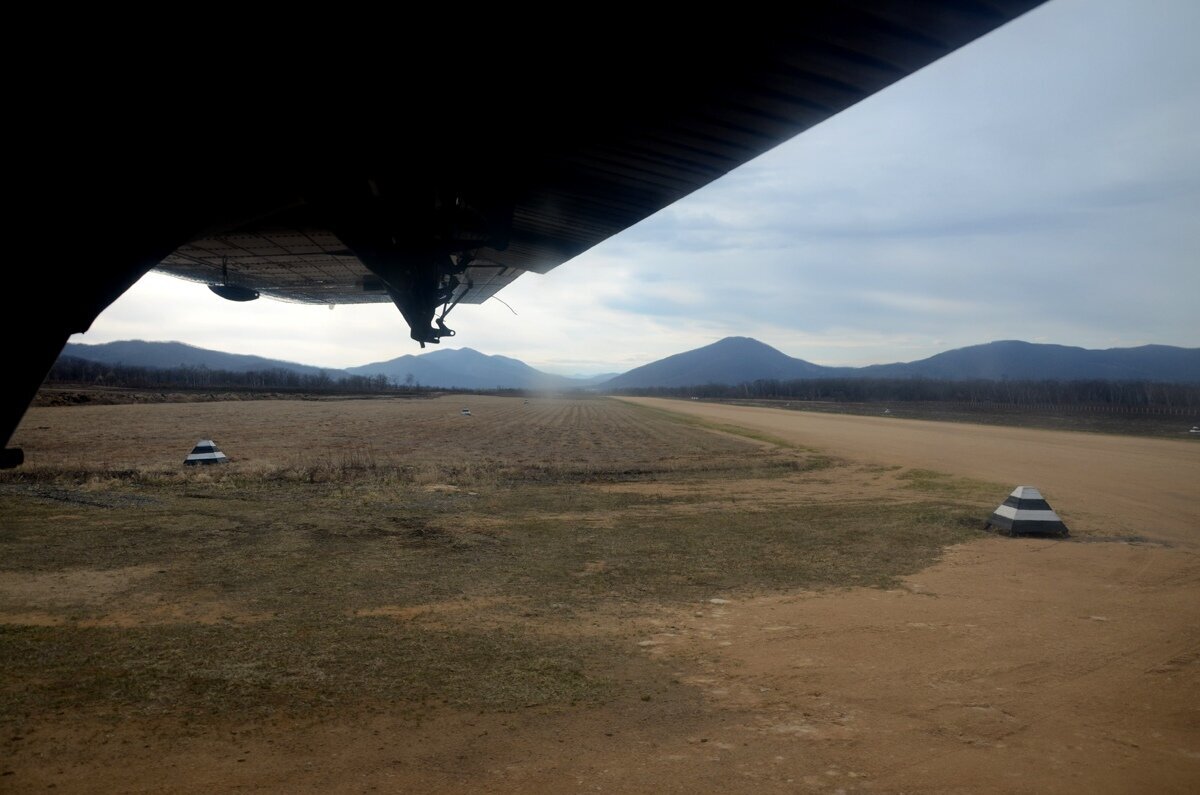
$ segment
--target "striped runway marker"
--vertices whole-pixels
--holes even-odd
[[[211,440],[199,440],[191,452],[185,459],[184,464],[188,466],[227,463],[228,459],[225,454],[218,449],[215,442]]]
[[[995,528],[1004,531],[1010,536],[1023,535],[1049,535],[1065,537],[1069,534],[1066,526],[1036,488],[1028,486],[1018,486],[993,513],[986,524],[985,529]]]

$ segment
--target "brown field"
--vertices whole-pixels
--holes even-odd
[[[1200,787],[1200,446],[1186,442],[789,412],[668,401],[532,400],[474,397],[430,400],[260,401],[33,408],[17,433],[30,463],[0,481],[0,791],[331,791],[1190,792]],[[1019,482],[1040,486],[1074,531],[1070,541],[995,538],[978,530],[989,512]],[[179,463],[199,437],[215,437],[233,464],[187,471]]]

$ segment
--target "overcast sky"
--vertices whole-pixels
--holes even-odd
[[[497,301],[456,308],[449,322],[459,333],[451,345],[519,358],[538,368],[567,374],[620,371],[731,335],[752,336],[799,358],[830,365],[909,361],[952,348],[1005,338],[1103,348],[1156,343],[1200,347],[1200,46],[1200,3],[1193,0],[1053,0],[1043,6],[777,148],[546,275],[527,274],[499,294],[518,315]],[[126,339],[178,340],[201,346],[335,367],[368,363],[419,351],[392,305],[313,307],[262,300],[249,304],[228,303],[195,284],[151,273],[108,309],[76,343]]]

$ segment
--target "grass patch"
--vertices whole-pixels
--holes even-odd
[[[961,477],[926,469],[909,469],[895,476],[909,488],[933,496],[976,502],[1003,499],[1011,489],[1001,484]]]
[[[276,483],[220,499],[185,488],[160,486],[125,489],[146,499],[134,509],[6,497],[2,506],[10,521],[0,544],[7,574],[139,571],[137,577],[109,588],[99,600],[82,591],[75,601],[59,596],[49,606],[0,589],[0,613],[49,608],[64,626],[6,627],[0,635],[0,661],[8,675],[0,714],[107,704],[142,712],[251,713],[265,709],[301,712],[344,705],[355,699],[388,705],[438,703],[506,711],[526,704],[563,704],[602,699],[615,692],[607,682],[621,635],[560,632],[562,620],[604,613],[614,604],[653,606],[701,601],[718,594],[748,595],[800,588],[886,586],[934,561],[943,546],[969,538],[977,517],[939,502],[896,505],[852,503],[763,506],[750,497],[697,506],[712,495],[611,494],[596,486],[535,484],[478,493],[432,493],[363,475],[358,483],[314,484]],[[409,609],[465,601],[485,606],[416,622],[357,615],[383,607]],[[150,626],[81,627],[116,615],[149,616]],[[161,605],[185,606],[182,616],[154,612]],[[266,617],[240,624],[241,616]]]
[[[175,625],[132,629],[0,626],[0,664],[6,672],[6,685],[0,688],[0,715],[70,709],[113,714],[169,715],[192,720],[215,713],[254,717],[298,715],[351,706],[364,711],[413,710],[432,703],[499,711],[551,704],[593,703],[611,694],[615,685],[587,667],[607,649],[575,639],[567,641],[513,628],[461,632],[415,626],[380,616],[304,623],[277,620],[250,626]]]
[[[771,445],[779,448],[815,452],[812,448],[804,447],[773,435],[736,425],[717,422],[694,416],[674,412],[657,407],[640,404],[628,404],[638,411],[649,413],[657,418],[688,427],[728,434]]]
[[[978,534],[972,528],[978,524],[970,512],[948,510],[937,504],[910,504],[883,511],[874,506],[799,506],[781,509],[706,511],[684,515],[626,516],[602,529],[583,525],[567,529],[552,521],[526,526],[532,542],[520,568],[508,573],[531,586],[535,583],[546,599],[580,605],[596,599],[651,599],[661,603],[686,603],[707,599],[718,593],[757,594],[803,588],[893,585],[898,578],[931,564],[943,547]]]
[[[772,399],[706,399],[710,402],[801,411],[879,417],[887,407],[890,418],[978,424],[1177,439],[1189,439],[1188,429],[1200,421],[1200,410],[1185,414],[1160,414],[1116,411],[1112,412],[1070,406],[1052,407],[1019,407],[990,404],[969,405],[952,402],[880,402],[866,403]]]
[[[642,657],[631,637],[639,617],[722,594],[750,595],[825,587],[887,586],[933,562],[944,546],[972,536],[984,485],[917,470],[899,476],[922,496],[893,503],[863,496],[873,474],[758,433],[613,401],[595,400],[539,405],[476,401],[469,428],[457,412],[434,418],[436,400],[407,404],[414,416],[405,456],[380,453],[385,446],[307,462],[290,455],[202,470],[61,461],[0,476],[0,639],[0,720],[61,709],[225,717],[277,712],[301,715],[328,709],[421,710],[438,703],[485,711],[602,701],[635,688],[654,690],[649,669],[627,676]],[[345,410],[396,423],[387,401],[357,401],[353,407],[332,402],[303,407],[311,427],[342,435]],[[263,449],[290,441],[295,428],[263,422]],[[218,403],[160,406],[178,424],[192,411],[223,412]],[[114,422],[102,430],[121,440],[139,429]],[[838,491],[813,473],[836,470]],[[486,455],[471,446],[481,437],[495,444]]]

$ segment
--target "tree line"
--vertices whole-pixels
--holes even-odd
[[[736,385],[712,384],[682,387],[661,387],[618,390],[621,394],[669,397],[695,397],[715,399],[779,399],[838,402],[950,402],[966,404],[1028,406],[1102,406],[1128,408],[1154,407],[1200,409],[1200,384],[1183,384],[1141,381],[1080,380],[1076,381],[1037,380],[980,380],[958,381],[919,378],[897,379],[831,378],[791,380],[762,379]]]
[[[786,380],[761,379],[736,385],[710,384],[680,387],[633,388],[616,390],[619,394],[670,397],[695,397],[711,399],[772,399],[860,403],[905,402],[936,402],[989,406],[1095,407],[1117,409],[1162,408],[1200,410],[1200,385],[1141,381],[1071,380],[976,380],[831,378]],[[167,368],[108,364],[68,356],[60,357],[47,376],[46,383],[100,385],[130,388],[169,389],[222,389],[344,393],[408,393],[431,390],[409,378],[397,386],[385,375],[351,375],[335,377],[326,372],[304,373],[280,368],[250,371],[232,371],[189,366]],[[522,395],[524,390],[495,389],[488,393]]]
[[[418,383],[407,383],[403,386],[396,386],[384,375],[351,375],[335,377],[324,371],[304,373],[281,368],[249,371],[231,371],[198,366],[182,366],[166,368],[108,364],[67,356],[58,359],[47,376],[46,383],[101,385],[130,388],[179,389],[237,389],[258,390],[263,389],[305,392],[387,393],[396,392],[405,393],[422,389]]]

